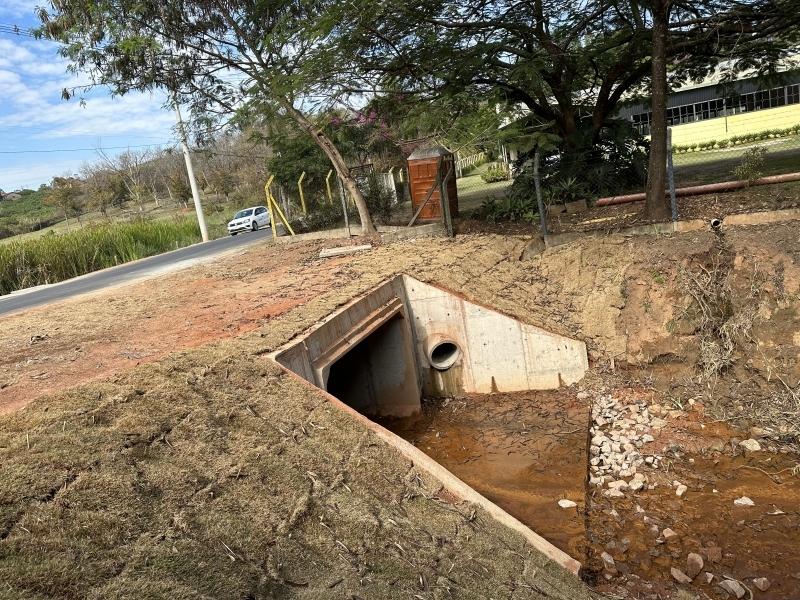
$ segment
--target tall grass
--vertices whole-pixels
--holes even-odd
[[[52,234],[24,241],[10,241],[0,245],[0,295],[32,286],[57,282],[97,270],[168,251],[200,241],[199,227],[195,219],[144,221],[99,225],[58,235]]]

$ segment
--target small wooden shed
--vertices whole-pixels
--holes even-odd
[[[437,173],[442,180],[450,170],[450,175],[447,180],[447,193],[451,216],[458,216],[458,201],[455,168],[455,158],[452,152],[442,146],[434,146],[416,149],[407,159],[409,178],[409,185],[413,212],[415,213],[428,197],[432,187],[436,185]],[[440,189],[436,187],[418,217],[418,221],[442,221]]]

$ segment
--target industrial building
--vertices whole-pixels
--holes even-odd
[[[739,135],[773,129],[784,129],[800,123],[800,69],[795,68],[783,72],[778,81],[751,76],[724,83],[719,72],[700,82],[684,86],[674,91],[668,98],[667,126],[672,127],[673,143],[682,145],[702,142],[712,139],[720,140]],[[620,110],[618,116],[629,119],[637,130],[644,135],[649,135],[652,116],[648,101],[626,103]],[[797,61],[791,61],[792,68],[797,65]]]

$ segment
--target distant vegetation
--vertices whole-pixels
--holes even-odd
[[[194,218],[96,225],[59,235],[51,234],[23,241],[12,241],[0,245],[0,295],[28,287],[57,282],[104,268],[171,250],[200,241],[199,226]]]
[[[20,191],[21,198],[15,199],[7,199],[0,201],[0,238],[8,237],[37,230],[52,225],[60,220],[54,208],[45,204],[45,199],[49,189],[45,185],[37,191],[26,189]]]

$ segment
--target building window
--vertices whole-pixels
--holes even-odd
[[[795,104],[800,103],[800,84],[796,85],[788,86],[787,91],[787,104]]]
[[[754,92],[726,98],[721,98],[667,109],[666,121],[668,126],[672,126],[720,117],[729,114],[737,114],[778,107],[788,104],[800,104],[800,84],[794,84],[789,86]],[[649,135],[652,117],[650,112],[632,115],[631,120],[635,128],[644,135]]]
[[[776,107],[785,105],[785,88],[781,87],[782,88],[776,88],[769,91],[770,102],[769,105],[771,107]]]

